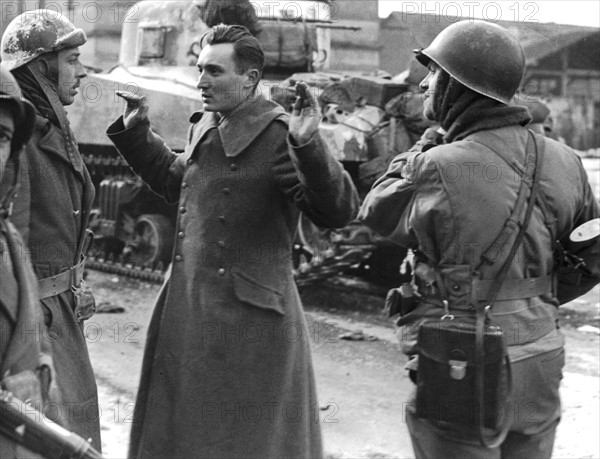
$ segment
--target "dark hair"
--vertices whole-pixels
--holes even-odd
[[[253,68],[257,69],[262,76],[265,59],[264,54],[259,42],[249,31],[246,27],[238,25],[228,25],[220,24],[214,27],[201,38],[201,46],[231,43],[233,46],[237,70],[241,73]]]
[[[252,35],[257,36],[261,30],[256,13],[255,8],[249,0],[208,0],[196,4],[200,12],[200,16],[202,20],[209,28],[220,24],[239,25],[246,27]]]

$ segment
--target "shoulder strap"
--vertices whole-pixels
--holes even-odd
[[[512,234],[519,225],[519,221],[524,207],[526,203],[526,193],[528,186],[532,183],[533,175],[526,172],[535,169],[537,149],[533,155],[527,147],[526,154],[525,170],[521,175],[521,183],[515,204],[510,215],[501,231],[496,238],[482,254],[480,263],[476,268],[477,272],[485,263],[490,265],[495,262],[495,258],[501,251],[508,242]],[[509,158],[504,151],[500,151],[492,150],[511,165]],[[517,164],[521,167],[517,160],[513,158],[513,163]],[[529,140],[526,145],[529,146]]]
[[[523,239],[529,223],[537,197],[538,193],[541,174],[543,155],[538,149],[538,144],[533,133],[529,132],[533,140],[535,161],[533,172],[533,182],[530,193],[526,212],[519,232],[516,237],[513,245],[504,263],[496,277],[491,291],[493,296],[487,302],[489,307],[491,308],[499,292],[501,286],[505,278],[511,263]],[[496,240],[492,245],[502,237],[513,215],[511,217]],[[524,186],[525,180],[524,178],[519,193],[519,198]],[[505,244],[509,238],[506,236]],[[497,249],[503,246],[496,246]],[[510,232],[515,229],[513,227]]]
[[[477,314],[475,344],[475,386],[478,402],[478,419],[480,440],[483,446],[490,448],[498,447],[505,439],[510,427],[509,419],[506,415],[500,433],[494,438],[490,439],[486,437],[484,426],[484,413],[485,409],[484,402],[485,374],[484,363],[485,359],[484,336],[487,313],[492,307],[518,248],[521,243],[526,232],[537,196],[541,174],[542,156],[539,151],[535,136],[530,132],[534,143],[535,165],[533,172],[534,176],[525,216],[515,240],[507,258],[495,279],[491,290],[492,296],[485,307],[477,306]],[[509,396],[512,391],[512,378],[510,360],[507,354],[506,362]]]

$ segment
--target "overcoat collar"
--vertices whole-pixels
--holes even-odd
[[[47,153],[53,154],[69,165],[74,171],[76,176],[80,181],[85,182],[85,176],[83,159],[79,151],[73,132],[69,128],[69,138],[65,137],[65,132],[58,126],[53,123],[38,111],[36,113],[36,129],[42,130],[43,134],[37,142],[37,147]],[[51,129],[55,129],[59,131],[60,144],[46,142],[45,137]]]
[[[218,129],[224,152],[227,157],[235,157],[241,153],[267,128],[272,121],[279,119],[287,124],[288,120],[288,115],[280,105],[270,101],[259,95],[253,100],[231,115],[220,118],[216,112],[206,112],[202,115],[195,113],[191,116],[190,122],[199,121],[195,127],[190,144],[192,152],[209,130],[216,127]]]

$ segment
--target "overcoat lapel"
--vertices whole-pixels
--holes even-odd
[[[247,149],[252,142],[277,118],[287,123],[288,115],[282,107],[267,100],[263,96],[258,96],[232,115],[220,119],[215,112],[206,112],[202,115],[198,112],[194,113],[190,119],[191,122],[197,121],[192,130],[188,151],[193,152],[211,128],[217,127],[225,155],[229,157],[235,157]]]

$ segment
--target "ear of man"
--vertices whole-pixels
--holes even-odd
[[[248,88],[252,88],[257,86],[259,82],[260,78],[260,72],[256,69],[250,69],[245,72],[245,74],[247,79],[245,83],[244,82],[244,87]]]
[[[58,57],[57,53],[48,53],[43,55],[36,59],[34,63],[36,66],[38,71],[48,79],[53,82],[58,82],[59,71],[58,70]]]

